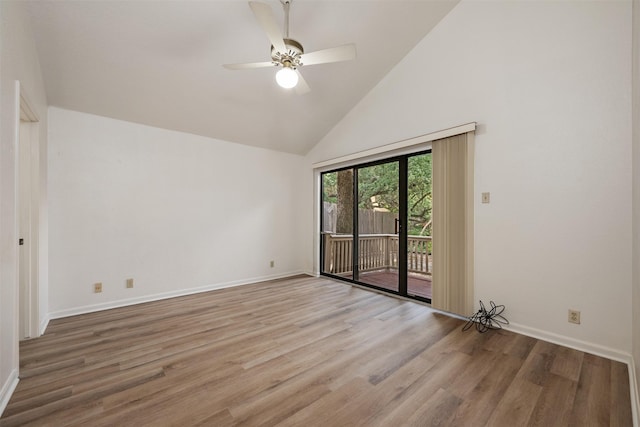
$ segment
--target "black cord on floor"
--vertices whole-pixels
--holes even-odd
[[[473,324],[475,324],[477,331],[481,333],[485,333],[490,329],[502,329],[502,324],[509,324],[508,320],[501,315],[505,309],[505,305],[497,305],[492,301],[490,301],[491,310],[487,311],[482,301],[480,299],[480,309],[473,315],[469,319],[461,331],[465,331],[471,328]]]

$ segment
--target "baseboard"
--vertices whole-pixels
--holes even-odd
[[[640,424],[640,397],[636,373],[635,363],[632,357],[631,357],[628,364],[628,368],[630,379],[629,381],[630,385],[630,393],[633,418],[633,426],[638,427]]]
[[[504,328],[520,334],[529,336],[549,342],[578,350],[595,355],[607,358],[613,360],[625,363],[629,363],[630,354],[603,346],[561,335],[515,323],[511,323]]]
[[[5,382],[0,390],[0,416],[2,415],[5,409],[8,404],[11,397],[18,384],[19,380],[18,375],[18,370],[14,369],[10,374],[6,382]]]
[[[47,314],[42,320],[39,327],[39,336],[43,335],[45,332],[50,320],[50,316]]]
[[[302,271],[291,272],[232,281],[208,285],[200,287],[183,289],[164,293],[154,294],[133,298],[118,300],[110,302],[79,307],[52,312],[47,316],[47,320],[100,311],[127,306],[171,298],[183,296],[236,286],[240,286],[289,277],[302,274],[306,274]]]

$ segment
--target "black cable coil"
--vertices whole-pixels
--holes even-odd
[[[487,311],[482,301],[480,299],[480,309],[468,319],[462,330],[465,331],[471,328],[474,324],[478,332],[483,333],[487,332],[490,329],[502,329],[502,325],[508,325],[509,323],[507,319],[501,315],[506,307],[503,305],[497,305],[492,301],[490,301],[491,310]]]

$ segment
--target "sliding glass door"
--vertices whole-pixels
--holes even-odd
[[[359,282],[399,293],[399,250],[398,246],[400,227],[399,202],[399,160],[357,168],[358,222],[358,244],[357,248],[358,262],[355,267],[358,274],[357,278]]]
[[[421,154],[403,156],[323,173],[321,177],[322,188],[321,215],[321,273],[330,276],[393,293],[427,301],[431,299],[431,158],[430,151]]]
[[[323,252],[321,263],[321,272],[347,279],[354,279],[354,220],[354,168],[349,168],[322,174],[321,229],[321,244]]]
[[[407,162],[407,287],[408,295],[423,299],[431,300],[432,294],[431,278],[432,264],[432,194],[431,153],[425,153],[408,157]]]

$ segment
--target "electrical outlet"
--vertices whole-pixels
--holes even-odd
[[[568,312],[568,321],[569,323],[580,324],[580,311],[569,309]]]
[[[274,260],[270,261],[270,266],[272,269],[275,265],[275,262],[273,261]]]
[[[102,283],[100,282],[94,284],[94,293],[101,293],[102,291]]]
[[[490,193],[488,192],[483,192],[482,195],[482,203],[490,203]]]
[[[126,288],[133,288],[134,286],[134,279],[132,278],[130,278],[126,280]]]

